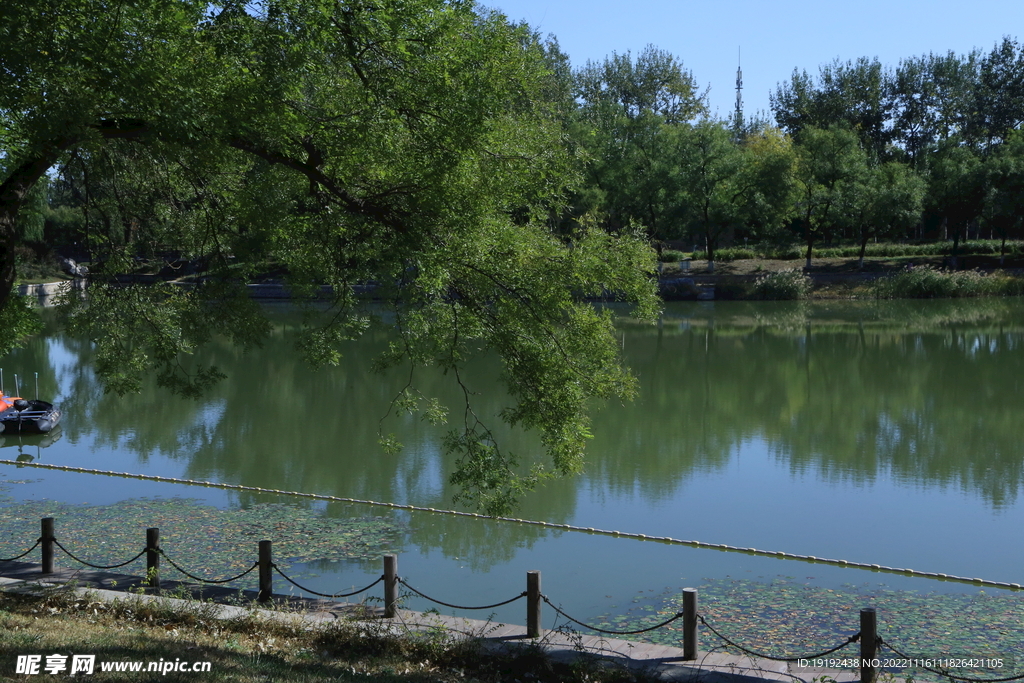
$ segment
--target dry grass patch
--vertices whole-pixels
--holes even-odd
[[[219,606],[202,602],[123,600],[106,603],[87,593],[51,591],[38,595],[0,593],[0,682],[31,679],[15,673],[17,655],[69,655],[96,655],[96,673],[89,678],[101,681],[151,681],[154,672],[100,672],[100,662],[211,662],[209,673],[171,672],[157,677],[164,681],[184,681],[261,683],[283,680],[311,683],[339,681],[428,683],[522,681],[586,681],[638,681],[637,675],[622,668],[554,665],[535,648],[526,647],[516,653],[484,654],[477,640],[458,637],[440,629],[421,634],[395,633],[387,621],[340,618],[313,626],[296,619],[268,619],[253,607],[230,619],[219,618]]]

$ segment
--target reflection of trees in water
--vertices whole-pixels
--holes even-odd
[[[57,372],[51,360],[46,335],[38,335],[29,339],[24,346],[15,349],[6,355],[0,357],[0,366],[3,370],[3,389],[7,395],[12,396],[16,394],[15,376],[18,376],[22,396],[31,399],[36,398],[35,372],[39,375],[38,398],[45,400],[53,400],[58,391]],[[0,329],[0,335],[5,332]]]
[[[722,469],[745,440],[763,439],[794,472],[814,471],[821,479],[869,482],[883,473],[924,486],[959,486],[999,507],[1015,500],[1022,478],[1018,444],[1024,327],[1020,302],[986,300],[960,303],[927,302],[844,305],[754,304],[672,307],[661,327],[626,328],[626,361],[640,377],[640,397],[632,404],[603,406],[596,414],[585,477],[593,494],[612,506],[616,498],[669,499],[692,474]],[[223,367],[230,377],[199,403],[172,397],[154,387],[123,399],[103,395],[89,368],[89,345],[60,338],[79,364],[64,377],[67,439],[89,430],[98,448],[127,449],[144,460],[154,452],[185,461],[187,477],[442,508],[452,505],[447,475],[455,465],[439,446],[443,430],[408,415],[388,417],[383,431],[398,433],[407,450],[395,456],[383,455],[377,443],[377,425],[405,378],[397,373],[383,377],[369,372],[370,361],[387,346],[388,333],[377,330],[352,345],[339,367],[312,370],[295,353],[293,330],[282,323],[260,351],[245,357],[225,344],[213,344],[195,360]],[[540,529],[433,516],[416,517],[412,543],[487,564],[511,559],[518,545],[529,545],[546,532]],[[565,523],[572,518],[581,486],[579,480],[558,480],[525,499],[519,516]],[[494,390],[499,369],[493,359],[480,359],[466,368],[481,415],[496,415],[506,403],[504,392]],[[426,394],[438,396],[460,416],[460,396],[450,379],[435,372],[422,372],[417,383]],[[535,437],[502,430],[494,420],[497,436],[513,453],[538,453]],[[31,363],[46,364],[45,345],[34,339]]]
[[[779,450],[796,470],[812,464],[826,477],[870,480],[883,471],[902,481],[956,487],[980,495],[997,508],[1014,501],[1022,484],[1019,422],[1024,400],[1019,390],[1024,348],[1024,333],[997,329],[952,329],[927,333],[866,333],[862,335],[816,335],[805,351],[807,365],[813,369],[805,382],[808,401],[789,423],[779,426]]]
[[[446,477],[455,467],[454,458],[445,454],[440,446],[444,428],[432,427],[415,415],[396,415],[385,419],[384,432],[397,432],[407,449],[396,455],[384,455],[378,444],[378,425],[407,376],[396,373],[383,376],[370,372],[371,361],[386,348],[390,335],[379,330],[352,344],[340,366],[311,370],[295,353],[293,329],[280,325],[260,351],[244,356],[226,344],[214,343],[197,355],[196,363],[221,367],[230,376],[201,401],[182,400],[147,385],[140,394],[122,398],[104,396],[92,373],[85,369],[75,376],[66,408],[75,412],[78,429],[92,433],[97,448],[126,449],[145,461],[151,452],[186,461],[185,476],[270,488],[444,508],[451,507],[452,492]],[[481,526],[454,517],[438,525],[414,530],[413,541],[426,548],[438,546],[451,555],[473,546],[474,560],[485,564],[511,559],[517,545],[530,545],[545,532],[532,527],[484,532]],[[470,364],[466,374],[480,394],[474,397],[480,415],[496,415],[503,406],[504,393],[485,390],[496,385],[497,364],[483,359]],[[567,522],[576,506],[573,488],[556,497],[537,497],[521,514]],[[460,416],[460,395],[450,380],[436,372],[421,372],[416,383],[424,394],[438,396],[452,408],[453,420]],[[506,448],[521,454],[536,451],[530,437],[495,429]],[[87,369],[91,356],[87,343],[66,342],[79,358],[79,366]],[[243,505],[252,495],[240,493],[238,500]]]
[[[1018,421],[1024,401],[1019,390],[1024,361],[1024,328],[1020,301],[987,300],[963,302],[907,302],[876,308],[864,306],[836,314],[836,307],[782,306],[783,328],[757,323],[748,306],[722,307],[722,316],[700,316],[701,309],[677,310],[684,317],[628,339],[627,356],[642,380],[642,403],[601,414],[598,439],[619,442],[607,457],[595,462],[609,481],[626,482],[643,479],[652,495],[670,495],[689,468],[723,466],[736,445],[748,438],[767,438],[774,453],[798,473],[813,466],[823,479],[869,482],[882,473],[924,486],[957,486],[999,507],[1014,501],[1022,482]],[[804,329],[793,325],[794,315],[803,315]],[[722,318],[741,324],[721,325]]]

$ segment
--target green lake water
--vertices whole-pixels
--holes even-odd
[[[669,305],[659,325],[638,325],[623,316],[619,331],[626,361],[641,380],[636,402],[597,406],[585,475],[551,483],[524,499],[518,517],[809,555],[1024,584],[1024,470],[1024,302],[992,299],[949,302],[695,303]],[[971,618],[976,625],[1018,619],[1022,594],[947,582],[505,523],[301,500],[3,465],[0,469],[7,518],[0,533],[0,556],[9,556],[38,535],[38,517],[50,510],[70,521],[111,516],[136,524],[140,545],[154,514],[131,500],[155,499],[165,534],[207,515],[209,507],[260,512],[234,523],[255,533],[325,533],[316,519],[341,520],[330,538],[357,538],[349,554],[303,547],[294,551],[293,571],[315,590],[333,592],[367,584],[381,573],[373,548],[399,553],[399,572],[412,586],[443,600],[464,604],[491,604],[524,590],[526,570],[542,570],[544,593],[573,616],[621,625],[671,607],[682,586],[703,587],[707,608],[740,630],[760,614],[785,606],[751,607],[772,594],[789,606],[818,601],[836,633],[857,631],[857,609],[877,603],[912,616],[922,595],[955,616],[982,599],[1000,616]],[[60,438],[45,448],[36,440],[4,436],[0,458],[31,457],[39,462],[204,480],[442,508],[453,507],[446,479],[454,464],[441,447],[443,432],[414,416],[387,417],[382,426],[406,445],[400,455],[385,456],[377,446],[377,427],[405,376],[371,374],[370,362],[389,342],[386,328],[353,343],[339,367],[312,370],[295,354],[292,315],[282,307],[274,334],[262,350],[248,355],[215,344],[199,360],[219,365],[230,377],[198,403],[168,396],[154,386],[125,399],[105,395],[91,372],[89,345],[54,333],[40,337],[0,362],[10,392],[15,372],[26,378],[39,371],[40,395],[55,398],[65,412]],[[465,372],[481,415],[496,415],[507,402],[497,384],[498,362],[482,357]],[[458,408],[460,394],[447,377],[424,372],[419,387]],[[536,437],[494,429],[505,446],[527,460],[538,451]],[[780,634],[776,619],[772,630],[747,634],[757,642],[802,644],[818,636]],[[205,572],[224,577],[236,565],[215,567],[217,539],[210,538]],[[276,516],[282,502],[306,507],[307,522]],[[489,611],[505,621],[524,622],[525,604]],[[103,552],[109,531],[79,547]],[[740,597],[761,591],[759,602]]]

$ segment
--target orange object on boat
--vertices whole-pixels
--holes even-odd
[[[4,395],[0,392],[0,433],[46,433],[56,427],[61,417],[61,411],[48,402],[39,400],[29,400],[19,397]]]

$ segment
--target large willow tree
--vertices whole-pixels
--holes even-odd
[[[360,283],[377,282],[393,304],[400,339],[378,365],[441,366],[456,382],[468,356],[489,349],[501,357],[512,402],[501,418],[516,426],[539,430],[550,459],[547,470],[567,474],[581,470],[590,398],[630,394],[634,384],[617,357],[609,317],[581,300],[615,291],[639,303],[643,315],[653,311],[652,256],[641,240],[584,230],[558,238],[540,220],[566,197],[575,180],[574,164],[546,98],[552,76],[530,31],[460,0],[269,0],[253,3],[182,0],[5,0],[0,6],[0,145],[6,170],[0,185],[0,311],[8,344],[31,322],[13,292],[19,211],[33,186],[55,169],[79,199],[95,264],[88,297],[64,302],[69,327],[96,342],[99,371],[112,390],[133,391],[148,372],[180,393],[196,394],[221,374],[189,363],[189,353],[216,333],[245,345],[258,344],[269,325],[243,292],[247,276],[279,268],[299,294],[330,284],[329,309],[310,319],[302,349],[313,362],[331,362],[368,321],[353,294]],[[499,513],[542,475],[539,463],[525,475],[474,415],[467,391],[467,410],[447,442],[462,457],[453,478],[465,501]],[[119,276],[172,249],[201,266],[193,287],[129,283]],[[417,404],[414,372],[401,404]]]

